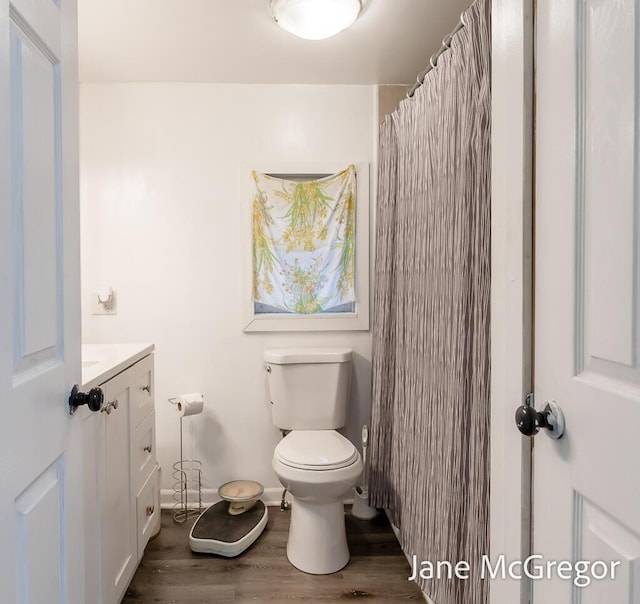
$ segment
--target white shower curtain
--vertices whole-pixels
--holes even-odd
[[[488,600],[488,586],[479,573],[482,554],[488,554],[489,360],[490,209],[490,0],[479,0],[462,15],[465,25],[453,38],[451,48],[442,55],[412,99],[408,99],[381,125],[373,330],[373,399],[370,480],[371,505],[388,508],[399,530],[402,549],[419,561],[467,561],[472,569],[469,579],[418,579],[418,584],[438,604],[485,604]]]

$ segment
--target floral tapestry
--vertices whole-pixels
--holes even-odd
[[[257,191],[253,203],[253,300],[282,311],[301,314],[320,313],[355,301],[354,278],[356,183],[355,165],[336,174],[315,180],[301,181],[287,180],[252,171]]]

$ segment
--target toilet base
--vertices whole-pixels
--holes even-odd
[[[293,496],[288,540],[287,545],[287,556],[292,565],[300,570],[312,574],[329,574],[339,571],[348,563],[350,556],[346,539],[344,506],[342,500],[325,503],[313,503]]]

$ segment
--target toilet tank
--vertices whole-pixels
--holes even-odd
[[[347,348],[289,348],[265,350],[263,356],[266,368],[269,399],[272,405],[272,421],[279,429],[294,430],[316,430],[341,428],[346,424],[347,408],[351,376],[352,350]]]

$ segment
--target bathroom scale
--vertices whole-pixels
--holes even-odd
[[[263,502],[256,499],[263,492],[262,485],[250,481],[233,481],[219,487],[218,492],[223,499],[205,510],[192,526],[189,537],[190,546],[193,552],[215,554],[228,557],[234,557],[245,551],[262,533],[267,523],[268,511]]]

